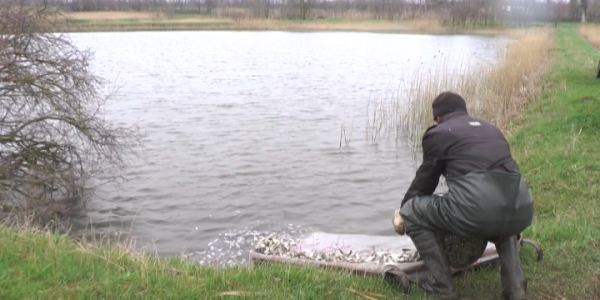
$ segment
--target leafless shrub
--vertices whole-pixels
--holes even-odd
[[[118,172],[127,165],[127,159],[139,142],[139,135],[134,128],[115,127],[104,119],[103,108],[108,98],[100,93],[105,81],[91,73],[89,67],[91,53],[76,48],[66,36],[52,32],[55,25],[63,21],[58,12],[43,4],[29,3],[23,0],[5,0],[0,3],[0,204],[33,207],[68,200],[82,200],[92,195],[94,186],[118,178]]]

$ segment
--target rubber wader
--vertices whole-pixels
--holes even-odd
[[[455,299],[457,294],[454,290],[447,257],[440,239],[447,234],[462,237],[470,237],[495,242],[502,267],[503,298],[513,300],[525,300],[526,282],[519,258],[516,240],[516,236],[526,229],[533,221],[533,199],[526,184],[519,173],[505,173],[492,170],[511,160],[510,155],[492,163],[486,170],[475,171],[460,177],[447,179],[449,190],[444,196],[432,195],[416,196],[405,203],[400,211],[407,234],[412,240],[429,273],[428,279],[419,285],[424,291],[441,299]],[[458,157],[448,157],[444,159],[455,159]]]
[[[520,260],[517,237],[513,235],[514,236],[502,237],[490,240],[495,244],[500,261],[501,267],[502,299],[507,300],[526,300],[527,282]]]
[[[441,299],[458,299],[458,295],[455,291],[452,280],[450,268],[446,254],[443,250],[441,243],[441,234],[432,231],[419,228],[411,230],[409,235],[414,244],[427,269],[427,277],[421,279],[418,284],[421,289],[431,296]]]

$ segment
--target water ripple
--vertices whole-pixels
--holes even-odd
[[[389,222],[391,213],[397,207],[416,170],[409,151],[393,143],[373,143],[365,139],[367,103],[378,93],[395,89],[401,77],[415,70],[422,60],[428,64],[434,55],[439,54],[458,66],[464,58],[470,63],[493,61],[499,39],[486,37],[399,35],[348,33],[216,32],[163,32],[79,33],[71,35],[78,44],[95,51],[94,69],[102,76],[122,87],[108,107],[109,118],[120,124],[138,123],[147,135],[142,156],[124,175],[128,180],[119,185],[105,185],[79,219],[84,223],[91,219],[96,229],[102,230],[123,225],[139,243],[145,243],[162,255],[180,255],[182,251],[203,263],[244,261],[249,242],[255,235],[276,232],[299,234],[314,227],[332,233],[393,235]],[[348,149],[339,149],[341,125],[351,136]]]

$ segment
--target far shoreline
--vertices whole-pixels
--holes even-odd
[[[249,31],[266,32],[271,31],[309,33],[322,32],[345,32],[395,34],[428,35],[468,35],[491,36],[509,36],[517,32],[541,26],[537,25],[520,27],[512,27],[503,25],[472,27],[452,27],[441,25],[438,20],[391,21],[379,20],[327,19],[303,20],[281,19],[246,19],[236,20],[221,18],[201,18],[167,19],[141,14],[131,14],[119,17],[99,13],[95,15],[89,13],[84,16],[76,14],[67,14],[68,21],[56,27],[56,32],[69,33],[115,32],[168,31]],[[550,24],[541,24],[542,28]]]
[[[508,35],[512,29],[482,30],[392,30],[373,30],[356,28],[354,29],[281,29],[277,28],[261,29],[235,28],[213,28],[209,29],[203,28],[164,28],[142,27],[140,28],[122,28],[118,29],[94,28],[82,30],[61,28],[58,32],[67,33],[94,33],[127,32],[165,32],[170,31],[175,32],[192,31],[203,32],[214,31],[241,32],[281,32],[304,33],[340,32],[351,33],[367,33],[390,34],[430,35],[470,35],[493,36]]]

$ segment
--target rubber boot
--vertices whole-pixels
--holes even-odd
[[[502,298],[505,300],[526,300],[527,282],[521,263],[518,248],[518,241],[516,236],[506,237],[498,238],[493,241],[497,251],[501,265]]]
[[[454,289],[449,264],[445,253],[442,247],[440,238],[436,233],[426,230],[419,229],[417,230],[412,230],[409,235],[415,246],[429,273],[424,281],[419,282],[420,288],[428,294],[438,299],[458,299],[458,296]]]

